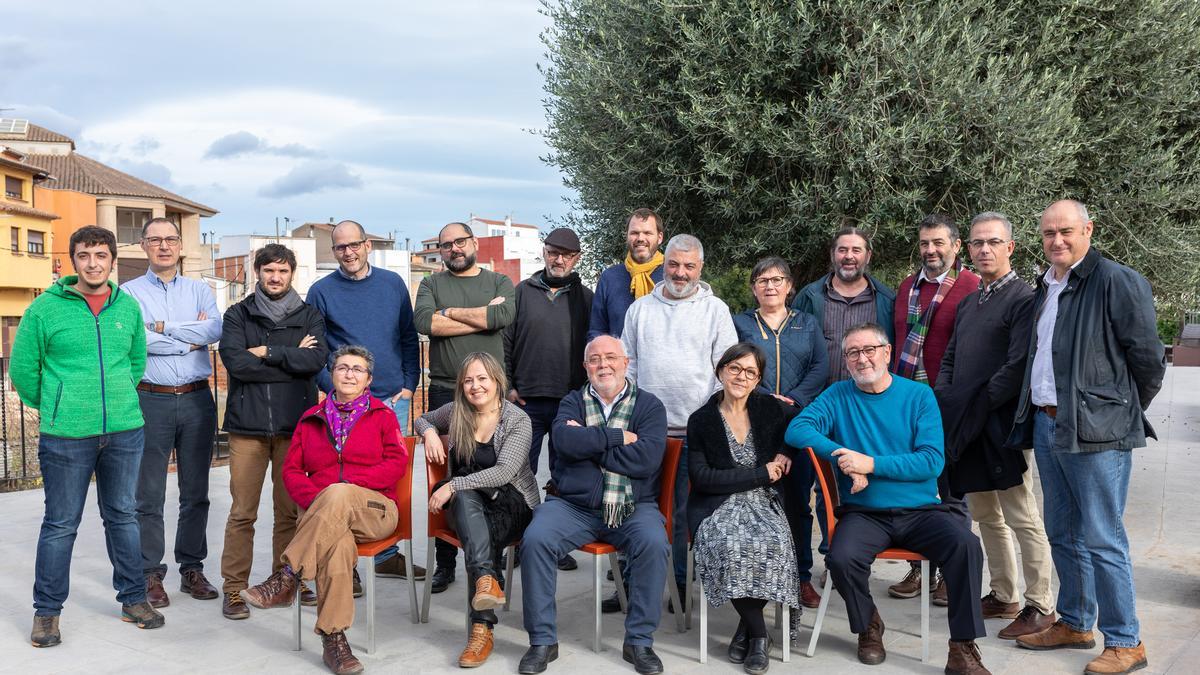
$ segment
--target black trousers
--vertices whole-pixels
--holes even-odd
[[[430,383],[428,387],[426,396],[427,410],[431,411],[453,401],[454,395],[453,389]],[[457,563],[457,548],[439,539],[435,543],[435,556],[437,569],[448,568],[453,570]]]
[[[972,640],[986,635],[980,604],[983,555],[979,540],[957,512],[948,508],[940,507],[931,509],[863,510],[845,512],[839,519],[826,561],[834,586],[845,601],[851,630],[855,633],[865,633],[875,611],[869,588],[871,566],[879,552],[892,547],[905,548],[924,556],[941,569],[947,586],[949,604],[948,619],[951,640]]]
[[[448,505],[448,518],[463,547],[468,580],[467,595],[473,597],[476,580],[482,576],[497,576],[498,547],[519,538],[531,519],[532,513],[526,504],[496,503],[504,500],[490,500],[479,490],[466,490],[455,493]],[[498,622],[494,610],[479,611],[472,608],[470,612],[471,623],[485,623],[492,628]],[[496,508],[505,509],[514,508],[518,513],[495,513]]]

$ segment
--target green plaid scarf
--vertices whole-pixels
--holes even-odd
[[[611,528],[617,528],[634,510],[634,501],[632,483],[630,477],[602,469],[604,487],[602,502],[604,523]],[[608,418],[605,419],[601,402],[590,385],[584,387],[585,426],[604,426],[609,428],[626,429],[632,414],[637,397],[636,385],[626,378],[627,394],[616,402]]]
[[[962,268],[962,262],[957,259],[938,287],[933,298],[922,313],[919,308],[921,273],[915,278],[909,292],[907,320],[908,333],[899,352],[895,372],[904,377],[928,384],[929,380],[925,367],[923,355],[924,342],[935,313],[943,300],[951,291]]]

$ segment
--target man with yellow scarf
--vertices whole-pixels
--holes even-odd
[[[661,218],[649,208],[638,208],[630,216],[627,227],[627,254],[623,263],[614,265],[604,270],[599,279],[593,300],[587,339],[591,340],[600,335],[609,335],[620,338],[622,334],[626,312],[634,300],[650,293],[657,282],[662,280],[663,255],[659,250],[664,238]]]

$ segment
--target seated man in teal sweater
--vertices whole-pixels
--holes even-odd
[[[836,531],[826,561],[834,585],[845,601],[851,629],[858,634],[858,657],[865,665],[881,664],[886,657],[882,638],[884,627],[871,597],[868,584],[871,566],[877,554],[890,547],[906,548],[923,555],[941,568],[948,588],[950,637],[946,673],[987,673],[974,640],[985,635],[980,603],[983,556],[979,541],[962,519],[941,504],[936,480],[944,465],[943,430],[938,406],[931,387],[888,373],[892,350],[885,331],[877,324],[863,324],[847,330],[840,346],[853,379],[833,384],[790,423],[785,442],[796,448],[812,447],[817,455],[836,464],[841,503]]]

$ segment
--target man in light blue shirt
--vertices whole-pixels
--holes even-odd
[[[149,260],[148,273],[125,283],[121,288],[138,300],[145,325],[148,353],[145,374],[137,387],[145,425],[145,441],[137,492],[137,509],[148,601],[157,609],[170,604],[162,582],[168,567],[163,563],[165,538],[163,514],[168,464],[171,454],[175,450],[180,503],[174,553],[181,574],[181,590],[197,599],[216,599],[218,592],[203,575],[203,562],[207,555],[208,483],[213,439],[216,426],[216,407],[207,381],[213,372],[207,347],[221,337],[221,317],[212,290],[204,283],[178,274],[182,243],[179,227],[167,218],[155,218],[144,224],[141,245]]]

